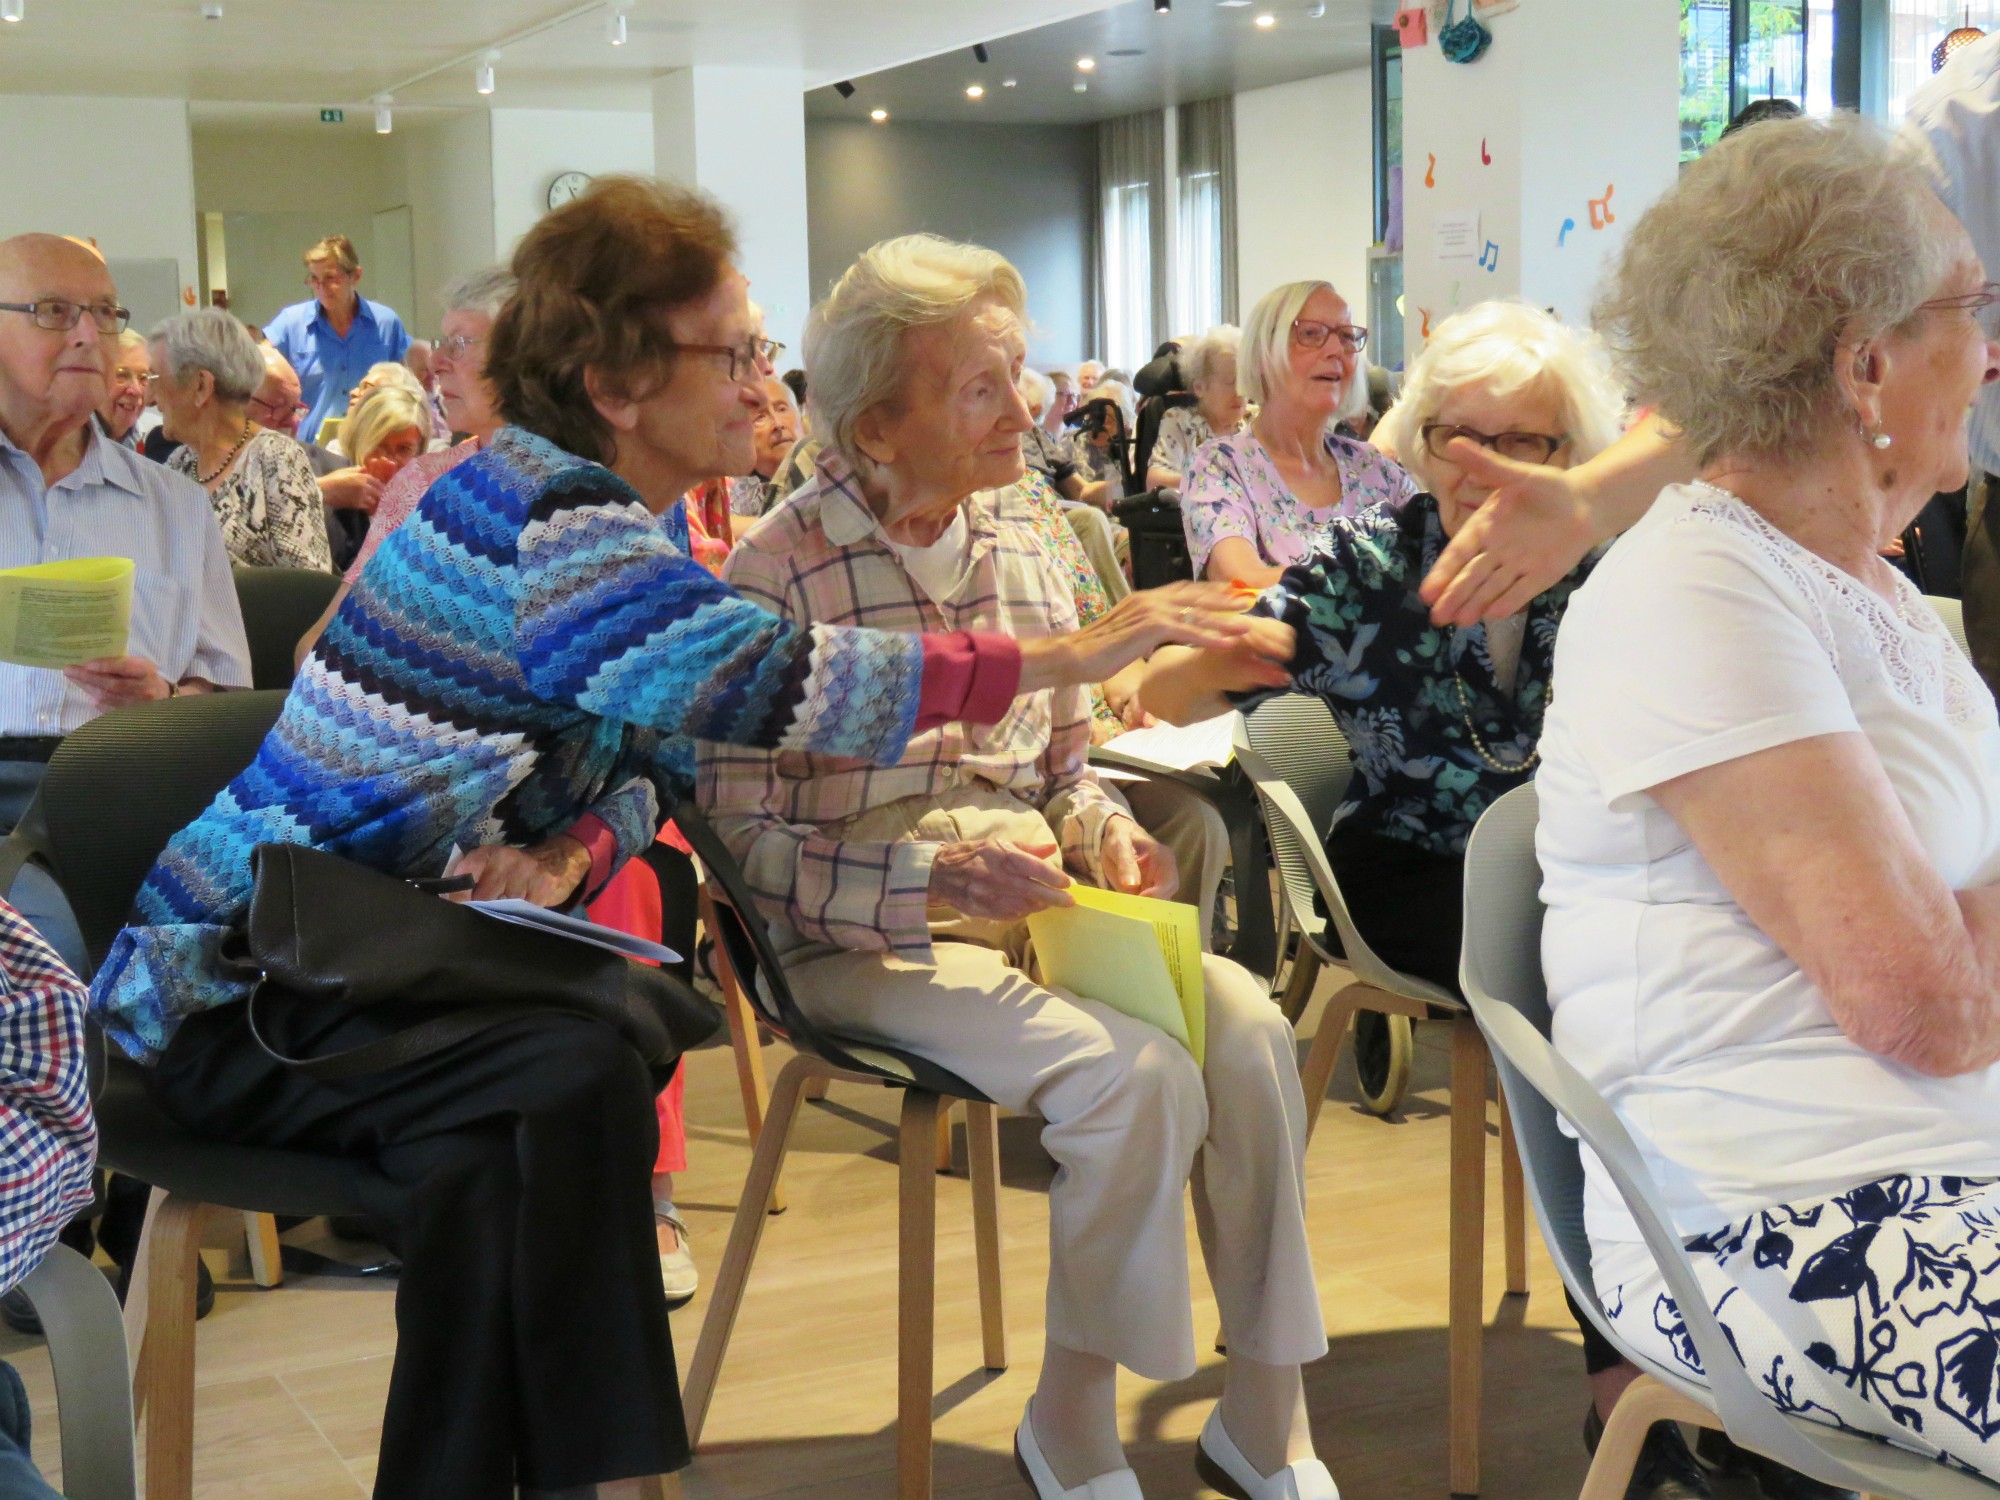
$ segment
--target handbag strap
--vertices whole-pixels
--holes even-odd
[[[516,1006],[480,1006],[454,1010],[369,1043],[316,1058],[293,1057],[277,1050],[265,1039],[257,1019],[257,1003],[268,986],[260,984],[245,1003],[250,1033],[261,1050],[275,1061],[321,1081],[341,1081],[429,1058],[503,1022],[533,1013]]]

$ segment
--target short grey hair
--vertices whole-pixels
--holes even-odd
[[[1039,416],[1047,411],[1054,397],[1055,386],[1048,376],[1031,367],[1024,367],[1017,382],[1023,398],[1032,413]]]
[[[951,324],[975,302],[990,296],[1026,320],[1026,288],[1018,271],[999,253],[925,233],[885,240],[864,251],[809,317],[803,340],[812,430],[859,468],[867,461],[854,442],[860,416],[899,395],[906,373],[902,356],[904,334],[917,329]]]
[[[163,374],[182,383],[201,370],[212,374],[218,398],[233,402],[247,401],[265,378],[264,356],[244,325],[225,310],[210,308],[182,314],[161,323],[153,330],[149,341],[162,347],[165,357]]]
[[[1622,362],[1635,396],[1683,434],[1693,460],[1705,466],[1724,456],[1759,459],[1807,445],[1853,418],[1839,398],[1834,375],[1836,350],[1903,328],[1943,286],[1961,242],[1916,158],[1881,127],[1852,114],[1761,123],[1713,146],[1633,227],[1596,317]]]
[[[1338,295],[1331,283],[1323,280],[1305,280],[1279,285],[1258,301],[1242,329],[1238,368],[1238,389],[1249,402],[1261,405],[1267,400],[1267,393],[1289,361],[1291,327],[1311,297],[1321,290]]]
[[[494,264],[456,277],[446,285],[441,294],[442,309],[444,313],[463,312],[480,313],[496,319],[502,307],[515,295],[517,283],[510,269],[506,265]]]
[[[1570,328],[1548,313],[1519,300],[1493,300],[1456,313],[1437,326],[1408,371],[1402,393],[1374,431],[1374,441],[1392,453],[1427,489],[1434,483],[1420,428],[1435,419],[1450,392],[1476,388],[1499,397],[1545,388],[1557,395],[1572,463],[1588,462],[1617,440],[1622,433],[1624,403],[1605,350],[1595,336]],[[1354,381],[1366,397],[1367,380]]]
[[[1236,358],[1243,335],[1236,325],[1222,324],[1211,328],[1185,345],[1180,356],[1180,369],[1188,388],[1192,389],[1206,382],[1214,372],[1220,359],[1225,356]]]

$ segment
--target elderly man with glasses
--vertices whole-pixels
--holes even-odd
[[[248,651],[226,552],[207,498],[198,486],[108,440],[91,419],[107,398],[107,377],[128,319],[104,261],[88,248],[52,235],[31,234],[0,241],[0,568],[102,555],[128,557],[137,571],[126,653],[57,670],[0,663],[0,833],[11,831],[33,797],[60,738],[107,709],[194,692],[249,686]],[[17,879],[10,899],[72,968],[87,969],[80,934],[59,890],[31,865]]]

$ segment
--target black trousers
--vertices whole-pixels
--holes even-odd
[[[1458,971],[1463,931],[1463,859],[1422,849],[1406,841],[1368,832],[1335,830],[1326,842],[1329,860],[1358,931],[1385,964],[1459,993]],[[1565,1298],[1583,1336],[1586,1371],[1593,1375],[1624,1363],[1624,1356],[1598,1331],[1566,1290]]]
[[[271,1060],[249,1035],[243,1005],[229,1005],[187,1019],[149,1076],[159,1105],[190,1129],[225,1140],[367,1157],[390,1181],[367,1211],[390,1226],[404,1267],[395,1305],[398,1334],[374,1492],[379,1500],[511,1500],[515,1485],[550,1491],[681,1469],[690,1459],[655,1240],[649,1181],[658,1140],[653,1095],[659,1083],[615,1031],[596,1021],[544,1011],[489,1030],[438,1056],[352,1080],[325,1084]],[[317,1055],[364,1043],[419,1019],[416,1007],[384,1012],[296,999],[259,1015],[272,1046],[294,1055]]]

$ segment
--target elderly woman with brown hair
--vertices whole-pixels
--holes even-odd
[[[274,1062],[247,1025],[244,982],[215,958],[220,937],[251,896],[253,846],[274,839],[306,844],[397,876],[437,876],[457,849],[478,897],[517,896],[550,907],[594,891],[653,838],[659,815],[691,786],[693,737],[893,763],[922,728],[1003,717],[1016,692],[1094,680],[1172,637],[1233,641],[1246,629],[1211,590],[1135,600],[1088,632],[1032,643],[967,632],[921,636],[792,624],[739,597],[689,559],[675,501],[701,476],[745,468],[761,362],[729,227],[708,199],[634,179],[610,177],[530,230],[513,257],[519,288],[492,330],[485,365],[507,423],[485,449],[442,476],[370,563],[295,680],[280,721],[252,764],[164,853],[94,984],[93,1008],[116,1043],[144,1065],[160,1106],[199,1135],[363,1157],[399,1189],[376,1206],[403,1260],[398,1339],[374,1491],[385,1499],[580,1490],[679,1468],[688,1460],[648,1185],[656,1144],[653,1077],[614,1030],[559,1010],[533,1011],[424,1060],[330,1084]],[[264,1043],[297,1057],[363,1045],[415,1019],[399,1006],[359,1008],[291,997],[260,1020]]]
[[[1606,1095],[1639,1145],[1737,1355],[1787,1412],[1898,1443],[2000,1480],[2000,1323],[2000,726],[1993,698],[1929,605],[1878,553],[1934,494],[1965,483],[1967,406],[2000,369],[1995,287],[1919,167],[1868,122],[1839,118],[1762,124],[1714,147],[1635,227],[1600,313],[1639,397],[1678,433],[1700,476],[1665,490],[1577,592],[1559,635],[1540,777],[1545,959],[1557,1047]],[[1613,1185],[1586,1159],[1586,1215],[1598,1291],[1630,1342],[1699,1377],[1678,1311]]]
[[[1175,861],[1088,768],[1089,695],[1082,685],[1026,694],[994,725],[918,734],[886,769],[782,747],[702,746],[701,793],[759,896],[801,1008],[829,1029],[907,1049],[961,1075],[1002,1106],[1041,1117],[1041,1139],[1059,1167],[1051,1192],[1046,1349],[1037,1388],[1016,1432],[1016,1456],[1041,1500],[1125,1500],[1139,1492],[1119,1446],[1115,1383],[1120,1365],[1156,1380],[1186,1379],[1196,1369],[1183,1200],[1189,1185],[1230,1352],[1222,1399],[1201,1434],[1198,1461],[1211,1484],[1246,1500],[1335,1500],[1333,1480],[1312,1452],[1299,1369],[1327,1349],[1303,1221],[1303,1102],[1289,1027],[1257,978],[1224,959],[1205,957],[1206,1065],[1181,1042],[1096,1000],[1039,984],[1026,966],[1026,918],[1073,902],[1071,881],[1170,899],[1178,887]],[[815,429],[827,439],[813,478],[738,542],[723,575],[749,597],[799,623],[999,630],[1029,646],[1068,638],[1078,619],[1070,584],[1042,539],[1023,479],[1022,439],[1033,421],[1020,392],[1026,295],[1019,272],[993,251],[918,234],[867,250],[812,315],[805,342]],[[1267,620],[1250,639],[1255,651],[1289,654],[1290,630]]]

